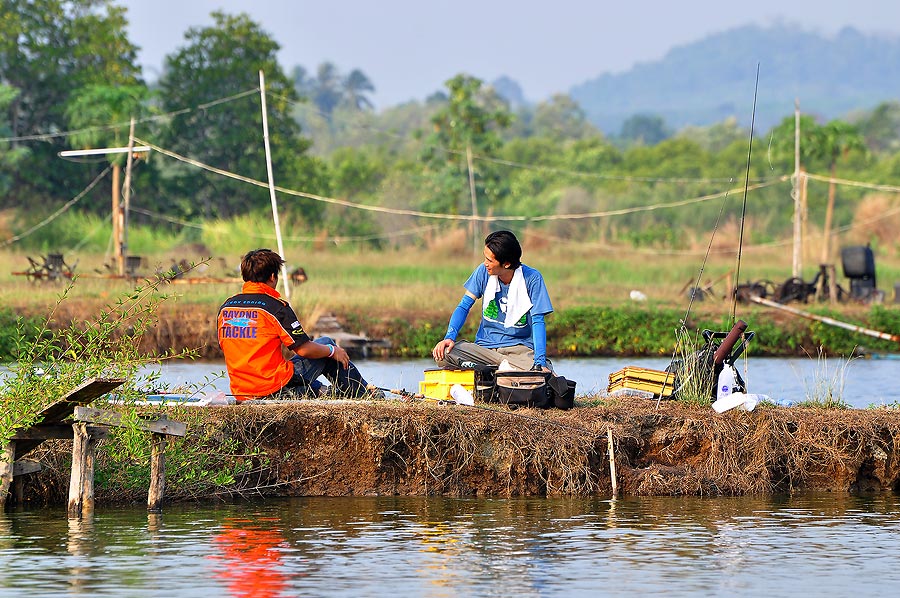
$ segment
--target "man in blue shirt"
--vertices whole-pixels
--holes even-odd
[[[522,248],[511,231],[495,231],[485,238],[484,262],[477,267],[464,285],[466,291],[453,313],[445,337],[433,348],[433,357],[439,366],[449,368],[470,368],[474,365],[498,365],[504,360],[519,370],[552,370],[552,366],[546,356],[546,331],[544,316],[554,311],[541,273],[521,263]],[[471,308],[478,298],[482,299],[482,317],[474,343],[456,338]]]

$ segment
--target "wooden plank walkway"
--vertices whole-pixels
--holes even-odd
[[[124,383],[124,379],[90,378],[71,391],[61,399],[46,407],[39,415],[39,423],[29,429],[19,430],[13,438],[15,442],[15,453],[14,460],[18,460],[46,440],[51,438],[72,439],[73,433],[71,423],[63,424],[64,420],[73,415],[76,407],[89,404]]]

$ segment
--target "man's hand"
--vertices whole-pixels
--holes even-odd
[[[448,353],[452,350],[455,345],[454,341],[450,339],[444,339],[436,344],[432,352],[433,357],[436,361],[443,360]]]
[[[343,369],[347,369],[349,364],[349,357],[347,352],[341,347],[337,345],[334,345],[334,353],[331,357],[339,363],[340,363]]]

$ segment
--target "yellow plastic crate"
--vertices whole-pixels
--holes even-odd
[[[655,370],[633,366],[625,366],[624,368],[609,375],[610,383],[624,379],[635,379],[653,382],[664,382],[668,381],[671,383],[674,378],[674,374],[670,372]]]
[[[621,370],[610,375],[607,392],[611,394],[627,389],[648,392],[666,397],[672,396],[674,389],[675,377],[674,373],[627,366]]]
[[[459,384],[471,392],[475,391],[475,372],[472,370],[461,370],[431,369],[424,371],[424,380],[419,382],[419,394],[431,398],[441,400],[450,400],[450,388],[455,384]]]

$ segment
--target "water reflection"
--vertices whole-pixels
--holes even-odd
[[[548,596],[666,594],[806,595],[811,594],[848,595],[863,587],[871,594],[891,592],[900,579],[895,563],[900,550],[900,503],[895,495],[824,495],[722,498],[514,499],[390,497],[301,498],[209,507],[193,505],[167,507],[165,514],[148,516],[144,508],[100,510],[90,519],[67,521],[63,511],[16,512],[0,516],[0,597],[25,595],[230,596],[428,596],[495,595]]]
[[[86,515],[82,518],[67,519],[68,533],[66,547],[70,556],[68,582],[69,590],[72,595],[92,595],[94,591],[90,590],[90,558],[94,541],[96,536],[92,515]]]
[[[244,519],[228,519],[212,539],[213,547],[220,552],[209,557],[216,562],[216,575],[223,581],[231,596],[238,598],[254,597],[259,598],[275,598],[283,595],[286,584],[286,576],[281,569],[282,565],[280,550],[289,547],[277,527],[263,527],[257,522]]]

